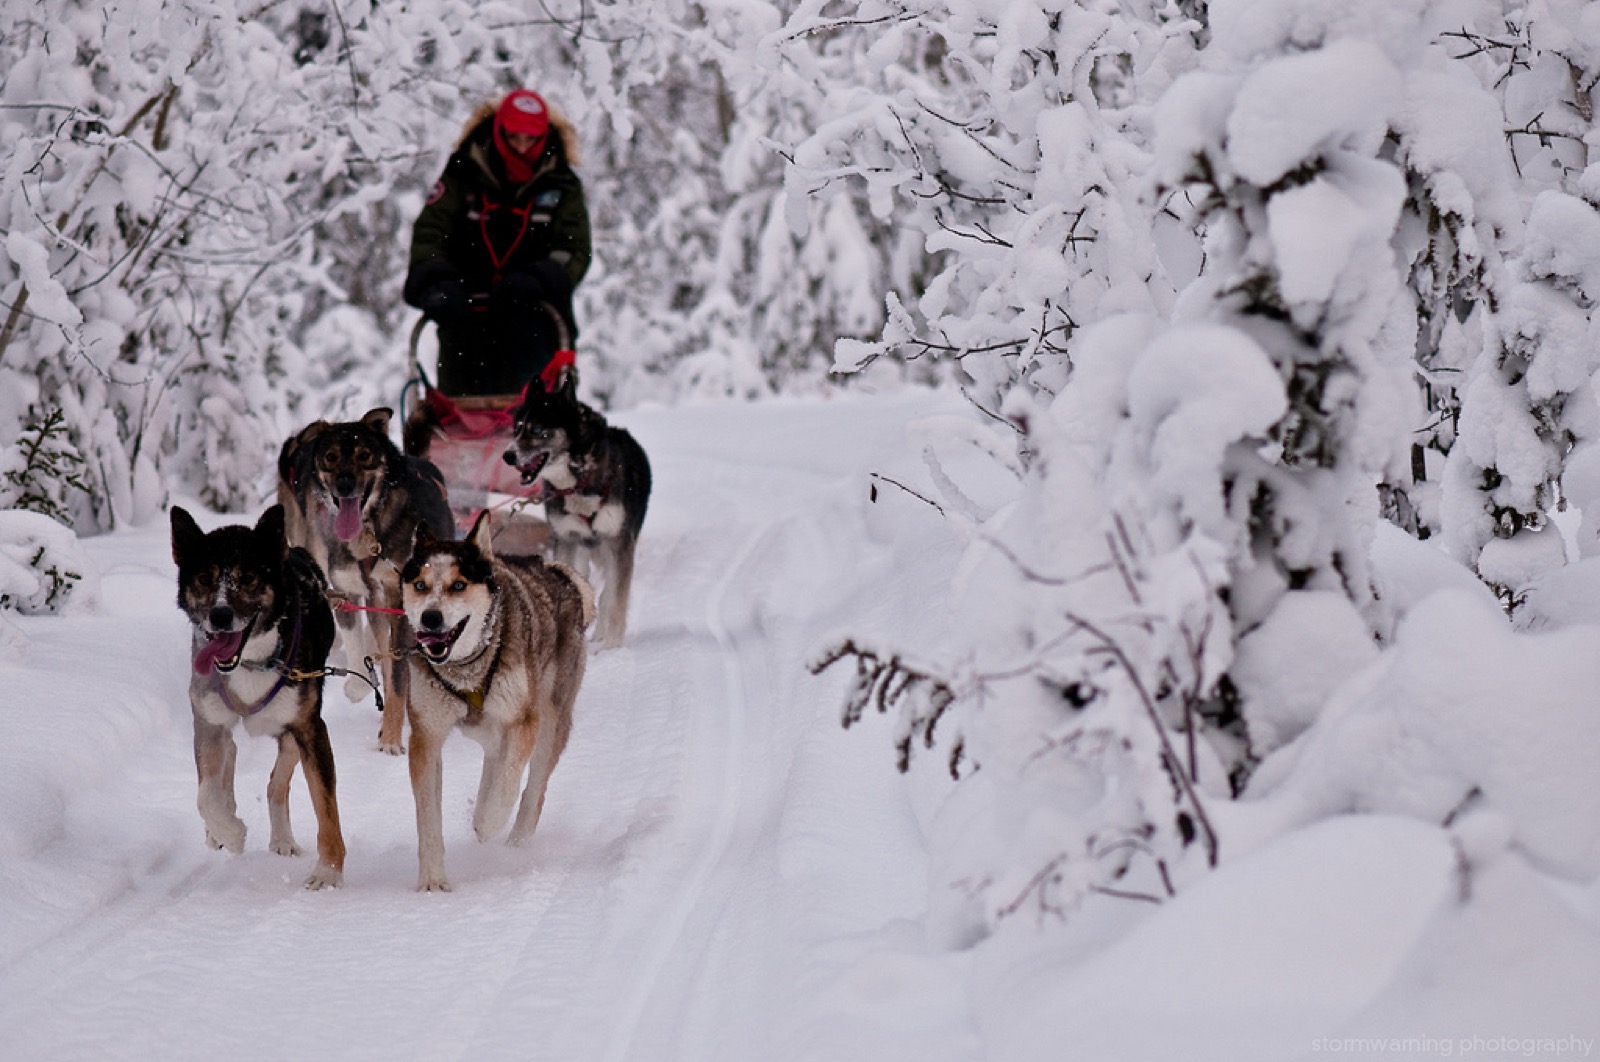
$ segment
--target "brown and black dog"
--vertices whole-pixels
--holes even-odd
[[[237,814],[234,777],[237,750],[232,731],[240,724],[250,735],[276,738],[279,753],[267,786],[271,850],[284,855],[299,855],[289,822],[288,793],[295,766],[301,764],[318,822],[318,864],[305,884],[312,889],[341,885],[345,850],[337,807],[334,759],[322,712],[323,670],[334,638],[334,623],[321,572],[307,551],[287,545],[282,507],[272,506],[253,528],[231,524],[206,534],[182,507],[171,510],[172,551],[178,570],[178,603],[192,626],[192,671],[189,688],[199,786],[197,803],[209,845],[236,853],[243,849],[247,827]]]
[[[354,610],[337,613],[347,662],[356,671],[365,659],[381,660],[385,697],[378,744],[382,750],[397,755],[403,752],[402,735],[407,703],[407,668],[395,657],[408,636],[400,616],[399,567],[409,558],[419,527],[447,539],[454,527],[439,471],[426,460],[404,455],[388,436],[392,409],[375,408],[353,422],[315,421],[285,442],[279,456],[279,495],[288,513],[289,541],[306,548],[326,573],[332,594],[349,602]],[[352,676],[345,690],[353,700],[365,695],[365,684]]]

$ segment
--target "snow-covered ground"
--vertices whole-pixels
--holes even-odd
[[[269,742],[242,741],[238,796],[251,836],[239,857],[206,849],[197,811],[186,692],[188,644],[163,522],[83,542],[100,573],[99,608],[67,617],[18,617],[27,652],[0,670],[0,1060],[546,1060],[612,1062],[1159,1060],[1317,1058],[1590,1058],[1600,1044],[1600,890],[1537,870],[1503,816],[1468,816],[1454,829],[1400,814],[1340,815],[1288,830],[1272,820],[1297,798],[1293,784],[1275,804],[1215,804],[1224,863],[1162,905],[1096,895],[1065,921],[1018,916],[964,951],[938,947],[917,921],[930,905],[929,831],[951,787],[936,754],[896,775],[890,721],[873,715],[848,733],[837,722],[847,676],[805,667],[831,638],[844,632],[913,643],[939,626],[962,544],[920,499],[870,480],[873,471],[933,494],[905,426],[965,408],[956,395],[923,393],[639,410],[621,418],[651,453],[657,483],[641,548],[627,645],[592,657],[571,746],[555,771],[543,822],[526,848],[476,844],[469,827],[479,748],[459,735],[446,746],[446,843],[453,893],[417,894],[413,808],[404,761],[376,752],[377,713],[330,684],[328,702],[348,856],[344,888],[310,893],[300,887],[314,857],[282,858],[265,850]],[[1375,725],[1354,711],[1311,744],[1335,748]],[[314,831],[303,784],[296,780],[291,807],[303,843]]]

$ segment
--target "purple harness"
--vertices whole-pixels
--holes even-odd
[[[267,693],[252,704],[242,706],[232,695],[220,672],[214,668],[211,673],[213,690],[233,712],[244,717],[252,716],[260,711],[289,684],[291,661],[297,657],[302,627],[301,619],[297,616],[286,660],[279,657],[276,667],[279,672],[278,680]],[[262,667],[273,666],[270,662]]]

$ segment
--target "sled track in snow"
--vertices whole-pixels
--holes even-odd
[[[694,861],[691,874],[655,932],[623,1001],[602,1057],[603,1062],[624,1062],[628,1057],[656,987],[682,937],[696,907],[701,903],[714,872],[728,855],[739,815],[740,774],[735,754],[744,742],[745,713],[740,710],[743,701],[744,669],[735,638],[729,631],[723,617],[727,599],[745,566],[764,544],[775,524],[769,523],[750,535],[744,546],[717,585],[705,608],[704,625],[718,646],[722,660],[723,695],[716,726],[705,728],[720,735],[715,754],[720,770],[716,799],[715,817],[706,843]]]

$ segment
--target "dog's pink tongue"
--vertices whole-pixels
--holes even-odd
[[[341,498],[334,525],[335,533],[342,542],[353,541],[361,531],[361,508],[359,499],[354,497]]]
[[[230,658],[237,654],[245,635],[244,631],[213,635],[196,654],[193,661],[194,672],[199,675],[207,675],[214,671],[218,661]]]

